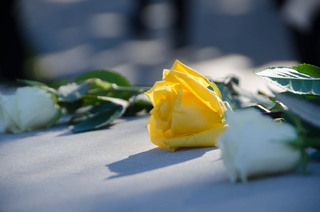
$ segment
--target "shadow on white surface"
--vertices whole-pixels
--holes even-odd
[[[117,173],[117,174],[109,177],[105,180],[121,177],[137,174],[144,172],[162,168],[176,164],[182,163],[194,159],[199,158],[207,152],[218,148],[202,148],[184,149],[178,150],[173,153],[165,149],[155,148],[150,150],[133,155],[131,155],[127,158],[107,165],[105,166],[111,171]]]

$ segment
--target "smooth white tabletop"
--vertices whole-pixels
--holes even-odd
[[[114,125],[107,129],[76,134],[72,134],[70,128],[66,125],[59,125],[46,130],[17,134],[0,134],[0,211],[7,212],[45,212],[57,211],[61,212],[108,211],[277,211],[318,211],[320,204],[319,200],[320,192],[320,163],[311,162],[309,168],[310,174],[293,173],[251,180],[245,184],[234,184],[229,181],[218,148],[205,148],[183,149],[173,152],[158,148],[150,142],[146,126],[148,116],[117,120]]]

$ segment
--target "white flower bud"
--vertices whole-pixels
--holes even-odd
[[[297,134],[294,128],[288,124],[276,122],[269,117],[264,116],[256,110],[252,109],[249,109],[236,112],[226,112],[226,119],[228,126],[226,131],[218,139],[218,146],[220,147],[223,161],[229,176],[230,180],[234,182],[240,180],[243,182],[247,181],[248,177],[279,173],[293,170],[297,165],[301,156],[300,150],[295,149],[288,144],[288,141],[293,140],[297,138]]]
[[[17,89],[15,94],[11,95],[0,95],[0,131],[5,132],[20,133],[18,132],[30,131],[42,128],[47,127],[53,122],[57,119],[60,114],[59,108],[50,94],[44,90],[36,87],[23,87]]]

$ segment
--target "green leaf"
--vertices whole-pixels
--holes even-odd
[[[302,119],[300,118],[295,114],[290,111],[290,110],[287,109],[283,111],[282,116],[286,122],[294,126],[295,127],[297,132],[300,137],[304,137],[306,134],[306,130],[304,126],[305,126]],[[304,122],[307,123],[309,122]]]
[[[128,80],[123,76],[113,71],[107,70],[95,70],[83,74],[79,76],[74,80],[77,82],[79,82],[87,80],[93,78],[97,78],[110,83],[114,83],[119,86],[128,87],[130,87],[130,84]]]
[[[72,82],[68,79],[59,79],[57,80],[49,81],[47,84],[48,86],[53,88],[56,89],[57,89],[61,86],[71,83]]]
[[[57,92],[59,99],[59,101],[68,102],[73,102],[81,99],[82,96],[87,94],[90,86],[88,83],[84,82],[82,83],[71,83],[64,86],[59,87],[58,91]]]
[[[262,113],[266,113],[270,111],[265,108],[259,105],[254,105],[252,106],[247,107],[244,109],[247,109],[252,108],[261,112]]]
[[[108,82],[107,82],[97,78],[92,78],[84,81],[90,84],[90,90],[99,89],[108,89],[114,85],[116,84]]]
[[[300,72],[301,73],[313,76],[320,77],[320,68],[316,66],[309,64],[299,64],[301,65],[293,66],[292,68]]]
[[[278,93],[274,93],[275,97],[280,101],[287,106],[290,111],[305,121],[315,126],[316,127],[320,128],[320,107],[315,105],[311,103],[292,96],[287,95]]]
[[[71,123],[78,123],[82,121],[86,120],[96,115],[97,114],[104,112],[104,111],[113,109],[113,108],[118,106],[119,105],[111,102],[103,102],[103,103],[93,106],[93,105],[89,107],[83,108],[81,110],[74,114],[73,118],[71,119]]]
[[[142,111],[145,110],[145,112],[149,112],[153,107],[152,103],[150,101],[144,94],[141,94],[136,96],[131,99],[130,98],[130,103],[124,114],[124,116],[133,116]]]
[[[68,102],[60,101],[59,104],[60,107],[65,109],[68,114],[72,114],[76,111],[81,107],[83,106],[83,101],[80,99],[76,101]]]
[[[246,98],[252,102],[262,106],[268,110],[274,107],[275,105],[267,96],[254,93],[247,91],[243,89],[236,85],[233,85],[232,87],[233,89],[238,95]]]
[[[315,76],[311,76],[300,72],[292,68],[286,67],[271,67],[255,74],[278,86],[286,90],[287,91],[292,92],[298,94],[305,94],[320,95],[320,77]]]
[[[307,166],[310,160],[310,158],[308,154],[303,150],[301,150],[301,154],[300,165],[301,168],[303,173],[306,174],[307,172]]]
[[[129,104],[128,101],[118,98],[103,96],[85,95],[86,96],[82,96],[82,100],[87,104],[85,105],[95,105],[107,102],[111,102],[115,104],[121,105],[126,108],[128,105]]]
[[[65,108],[68,114],[72,114],[73,113],[78,109],[83,106],[83,101],[82,97],[87,94],[90,86],[88,83],[84,82],[82,83],[70,83],[66,85],[62,86],[60,86],[57,92],[58,98],[58,103],[60,107]]]
[[[92,109],[88,114],[86,118],[78,124],[74,125],[73,132],[77,133],[86,131],[99,129],[103,127],[105,127],[109,125],[116,119],[120,117],[123,113],[125,109],[122,105],[115,104],[110,102],[108,102],[97,106],[92,108]]]
[[[93,89],[89,91],[90,96],[91,95],[106,96],[111,97],[124,99],[128,100],[131,96],[137,95],[142,93],[149,89],[150,88],[131,87],[123,87],[112,84],[111,87],[107,88]]]
[[[282,94],[288,95],[302,100],[309,102],[316,105],[320,106],[320,96],[314,95],[304,94],[306,95],[301,95],[289,92],[283,92]]]
[[[27,85],[31,86],[38,87],[51,93],[56,94],[56,90],[50,87],[43,83],[37,81],[27,80],[19,79],[16,81],[24,83]]]
[[[270,112],[277,112],[284,111],[285,110],[284,106],[281,102],[277,101],[276,100],[274,107],[273,106],[270,110]]]
[[[93,96],[87,95],[82,97],[83,102],[83,106],[74,116],[71,121],[73,123],[83,121],[91,117],[95,114],[100,113],[106,110],[113,109],[111,108],[116,107],[119,105],[123,107],[123,108],[127,108],[129,104],[128,101],[116,98],[101,96]]]
[[[308,137],[310,138],[306,138],[305,141],[306,146],[318,149],[320,149],[320,137]]]
[[[48,124],[47,128],[49,128],[53,126],[60,118],[62,116],[62,112],[60,108],[59,108],[57,113],[54,119]]]
[[[252,106],[253,104],[257,104],[269,110],[269,109],[273,108],[276,104],[275,102],[271,101],[270,97],[257,93],[253,93],[245,90],[239,87],[238,83],[240,83],[238,79],[234,77],[227,77],[225,80],[221,81],[211,81],[215,83],[220,91],[221,92],[222,100],[228,102],[232,109],[240,109],[244,107]],[[210,89],[210,87],[207,88]]]
[[[228,102],[232,109],[239,109],[241,108],[241,104],[237,95],[233,90],[232,87],[226,85],[218,82],[215,82],[217,86],[220,91],[222,98],[222,100]]]

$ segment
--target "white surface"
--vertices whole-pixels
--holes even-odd
[[[149,141],[146,125],[148,117],[140,117],[118,120],[116,124],[107,129],[77,134],[73,134],[67,126],[61,125],[47,130],[18,134],[0,134],[0,211],[7,212],[74,211],[78,212],[87,211],[256,211],[319,211],[320,179],[320,164],[312,162],[309,167],[310,175],[295,173],[251,180],[246,184],[234,184],[229,181],[224,167],[220,157],[220,150],[216,148],[206,148],[184,149],[173,152],[158,148]]]

